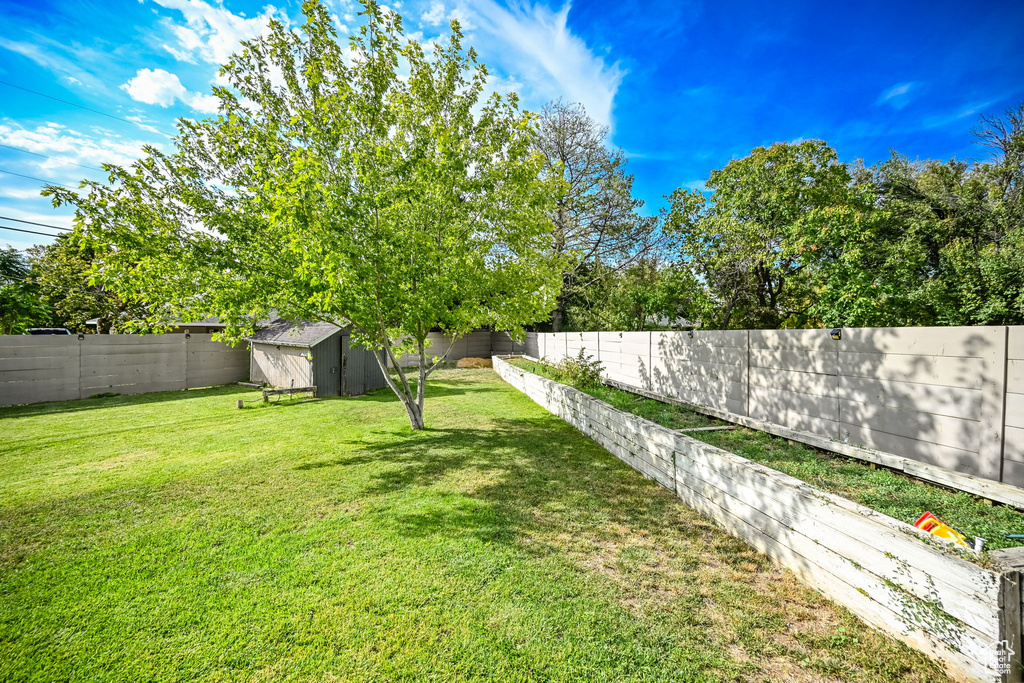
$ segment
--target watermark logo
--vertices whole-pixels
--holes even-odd
[[[998,674],[1009,674],[1011,666],[1011,658],[1016,654],[1007,640],[1000,640],[992,643],[989,647],[991,651],[990,660],[990,665]]]

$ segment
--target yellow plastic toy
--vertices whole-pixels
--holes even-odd
[[[974,546],[968,543],[966,537],[958,531],[942,522],[930,512],[925,512],[915,523],[916,527],[940,537],[950,540],[957,544],[973,549]]]

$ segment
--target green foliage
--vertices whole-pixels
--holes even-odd
[[[566,329],[579,331],[673,329],[696,319],[702,309],[702,287],[688,268],[662,263],[652,257],[639,260],[633,265],[616,272],[610,269],[585,291],[569,299],[566,304]]]
[[[33,272],[33,282],[38,285],[40,295],[53,310],[53,315],[60,325],[74,331],[87,331],[86,320],[98,318],[98,333],[143,332],[154,330],[151,313],[143,306],[129,304],[98,282],[93,272],[95,249],[76,235],[61,235],[53,244],[35,246],[29,250]]]
[[[1024,102],[999,117],[985,117],[975,134],[995,155],[981,163],[924,161],[913,162],[899,154],[870,168],[838,163],[835,152],[821,141],[776,144],[711,173],[709,196],[681,189],[673,193],[666,226],[677,239],[680,260],[692,267],[706,291],[699,320],[707,328],[759,328],[830,326],[995,325],[1024,323],[1024,201]]]
[[[564,382],[579,389],[587,389],[601,384],[601,380],[603,372],[601,361],[595,360],[593,356],[585,354],[585,350],[581,349],[575,357],[566,356],[561,360],[554,367],[560,381]]]
[[[713,171],[706,185],[712,193],[709,199],[699,192],[678,189],[669,197],[671,205],[666,228],[677,238],[682,260],[691,265],[710,291],[701,318],[705,328],[769,328],[806,326],[816,297],[811,273],[814,265],[826,257],[825,235],[841,226],[856,222],[858,213],[865,208],[860,196],[850,188],[850,177],[845,166],[837,161],[836,152],[823,141],[811,140],[797,144],[778,143],[768,148],[757,148],[747,157],[732,162],[722,170]]]
[[[128,301],[164,306],[182,320],[217,315],[227,324],[225,338],[236,341],[251,331],[253,322],[275,311],[285,319],[334,322],[352,326],[354,340],[379,351],[395,365],[404,352],[418,355],[418,391],[414,393],[403,369],[390,387],[404,400],[413,429],[422,427],[425,379],[437,365],[427,354],[427,333],[437,328],[456,338],[486,324],[520,333],[525,324],[546,318],[556,301],[562,268],[552,249],[550,213],[555,185],[544,176],[544,160],[534,149],[536,118],[519,110],[516,94],[484,96],[488,73],[471,48],[464,49],[459,24],[430,52],[404,35],[401,16],[368,0],[358,32],[342,46],[327,8],[314,0],[303,4],[306,22],[295,30],[273,21],[265,35],[254,39],[220,71],[228,86],[213,89],[220,101],[219,115],[206,121],[180,120],[175,152],[167,156],[154,149],[129,169],[110,167],[112,185],[85,183],[86,193],[50,187],[56,203],[76,206],[77,223],[96,254],[94,277]]]
[[[14,248],[0,249],[0,334],[21,334],[29,327],[46,326],[52,313],[40,296],[39,289],[32,280],[33,271],[27,256]]]

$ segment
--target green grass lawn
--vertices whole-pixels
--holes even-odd
[[[1003,538],[1008,534],[1024,534],[1024,514],[1014,508],[993,503],[986,499],[919,481],[887,469],[827,452],[753,429],[739,428],[727,431],[691,432],[689,436],[765,465],[912,525],[925,511],[929,511],[969,537],[979,536],[986,539],[986,550],[1019,546],[1022,541]],[[586,388],[586,392],[616,407],[672,429],[725,425],[729,423],[702,415],[684,406],[659,402],[612,387],[600,385]],[[524,359],[512,359],[512,364],[532,372],[557,380],[559,374],[548,366]]]
[[[235,387],[0,408],[0,681],[144,681],[196,680],[439,681],[942,680],[939,670],[922,656],[874,632],[693,512],[486,370],[445,370],[428,387],[427,431],[412,433],[401,405],[388,392],[357,398],[292,401],[238,411],[234,402],[257,394]]]

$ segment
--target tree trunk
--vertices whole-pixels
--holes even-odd
[[[387,355],[386,359],[379,350],[373,354],[384,375],[387,384],[401,401],[410,420],[411,427],[414,431],[424,429],[423,409],[422,396],[415,396],[409,384],[404,371],[400,366],[389,344],[384,350]],[[389,358],[398,374],[401,381],[401,387],[396,383],[388,371],[387,362]],[[423,364],[423,353],[421,352],[419,372],[422,378],[425,373],[425,368]],[[417,394],[423,392],[422,383],[417,388]]]
[[[425,389],[427,374],[425,347],[425,342],[421,339],[418,343],[419,358],[418,379],[416,400],[416,404],[418,408],[421,424],[422,422],[422,415],[424,407]]]
[[[563,298],[560,294],[556,299],[556,307],[552,313],[552,332],[560,332],[564,318],[564,311],[565,307]]]

